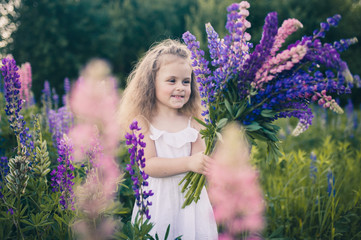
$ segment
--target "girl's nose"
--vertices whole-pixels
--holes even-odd
[[[184,90],[184,88],[183,84],[177,84],[176,89],[176,90],[180,91]]]

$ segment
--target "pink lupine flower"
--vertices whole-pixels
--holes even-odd
[[[120,178],[120,171],[115,159],[115,154],[120,137],[116,120],[117,104],[119,100],[113,79],[110,75],[110,69],[104,61],[96,60],[89,63],[76,83],[70,95],[70,106],[76,118],[77,122],[69,134],[73,138],[76,161],[84,161],[88,153],[95,147],[94,144],[99,144],[101,150],[93,152],[93,161],[97,162],[91,166],[93,168],[88,170],[88,175],[85,183],[77,189],[75,193],[77,196],[76,205],[83,213],[84,218],[78,221],[82,223],[89,223],[89,219],[101,219],[100,223],[95,226],[92,224],[83,225],[79,223],[78,229],[85,240],[87,236],[102,236],[95,239],[105,239],[108,237],[100,234],[103,230],[112,229],[103,224],[107,221],[112,221],[111,219],[101,218],[102,214],[107,206],[113,202],[114,195]]]
[[[343,110],[333,98],[332,100],[332,96],[328,96],[326,93],[326,90],[322,90],[321,93],[315,92],[315,93],[312,97],[312,101],[316,102],[317,100],[318,105],[322,106],[324,108],[328,108],[333,111],[339,114],[341,114],[344,112]]]
[[[92,148],[94,140],[97,136],[98,134],[95,126],[91,124],[84,123],[82,124],[78,124],[70,131],[69,136],[72,140],[74,148],[74,162],[80,162],[84,161],[86,153]]]
[[[279,49],[285,41],[286,38],[298,29],[303,27],[302,23],[300,22],[296,19],[288,19],[284,21],[282,25],[278,30],[277,34],[275,38],[275,41],[271,50],[271,56],[274,56],[275,54]]]
[[[27,62],[23,64],[19,70],[21,86],[20,93],[21,98],[25,100],[25,106],[29,106],[31,94],[32,78],[31,66],[30,63]]]
[[[255,79],[256,85],[259,88],[265,83],[272,80],[276,75],[276,74],[284,71],[285,70],[290,70],[296,64],[301,61],[307,52],[307,47],[303,45],[297,45],[296,47],[292,47],[289,51],[288,48],[275,56],[269,59],[268,62],[264,63],[260,69],[256,73]]]
[[[221,225],[225,232],[221,233],[221,239],[238,239],[237,236],[247,233],[251,236],[261,231],[264,226],[263,211],[264,213],[264,203],[262,193],[258,181],[258,175],[249,162],[250,156],[250,148],[243,131],[239,127],[234,124],[227,127],[223,134],[223,139],[222,143],[216,146],[215,154],[212,156],[215,160],[210,169],[208,177],[209,185],[208,192],[213,207],[215,218],[218,224]]]

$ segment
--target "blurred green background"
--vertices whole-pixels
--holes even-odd
[[[182,34],[188,30],[200,40],[202,48],[207,48],[204,24],[210,22],[222,38],[225,34],[226,7],[235,1],[227,0],[180,0],[176,1],[162,0],[64,0],[60,1],[48,0],[1,0],[0,56],[4,57],[9,53],[13,55],[19,65],[26,62],[30,62],[33,70],[33,90],[35,97],[40,97],[44,84],[44,80],[48,80],[58,93],[63,94],[63,81],[65,77],[75,80],[79,74],[79,70],[92,58],[97,57],[106,59],[112,64],[114,74],[118,77],[118,86],[122,88],[126,85],[126,78],[137,60],[153,43],[166,38],[181,39]],[[327,35],[325,41],[330,42],[344,38],[356,37],[361,41],[361,0],[258,0],[250,2],[251,6],[249,20],[252,26],[249,32],[252,36],[252,43],[258,43],[261,37],[265,17],[268,12],[277,11],[279,19],[279,27],[286,18],[296,18],[302,22],[305,27],[293,35],[289,42],[299,39],[304,35],[311,35],[313,31],[319,27],[319,23],[338,13],[342,15],[342,20],[338,28],[332,29]],[[342,54],[343,59],[347,61],[353,74],[361,74],[361,48],[359,43],[352,46],[350,50]],[[360,89],[355,89],[351,97],[357,105],[361,103],[361,93]],[[341,104],[347,102],[341,99]]]

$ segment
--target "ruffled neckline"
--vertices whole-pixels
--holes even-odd
[[[185,128],[177,132],[168,132],[164,130],[160,130],[156,128],[152,125],[150,125],[151,135],[150,133],[150,138],[155,141],[162,139],[163,139],[166,144],[176,148],[180,148],[186,144],[187,143],[196,141],[198,137],[198,131],[189,125]]]

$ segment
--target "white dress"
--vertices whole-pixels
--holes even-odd
[[[185,193],[181,193],[182,186],[179,183],[187,173],[167,177],[159,178],[149,177],[148,181],[149,183],[147,190],[151,189],[155,194],[148,199],[153,203],[149,208],[151,217],[150,221],[155,225],[149,234],[154,237],[157,232],[159,239],[164,239],[165,233],[168,226],[170,223],[170,230],[168,240],[173,240],[180,235],[182,240],[213,240],[218,239],[217,228],[214,218],[213,212],[205,187],[201,193],[200,198],[197,203],[192,202],[190,205],[182,209]],[[190,126],[190,121],[188,127],[178,132],[172,133],[160,130],[150,126],[151,133],[150,138],[155,141],[155,146],[158,157],[167,158],[171,161],[174,158],[190,156],[191,152],[191,143],[196,141],[198,137],[198,131]],[[132,222],[134,222],[138,209],[135,203],[132,216]]]

